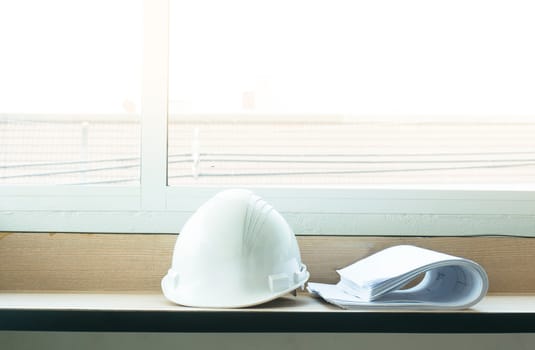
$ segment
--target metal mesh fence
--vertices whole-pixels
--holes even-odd
[[[139,182],[140,166],[140,126],[138,122],[106,122],[86,120],[70,121],[7,119],[0,122],[0,184],[104,184],[108,183],[135,184]]]
[[[535,123],[441,123],[426,123],[292,122],[184,122],[175,120],[169,124],[168,183],[173,186],[211,185],[234,186],[261,185],[314,185],[337,186],[370,184],[534,184],[535,178]],[[138,184],[140,179],[140,125],[138,121],[66,120],[49,120],[9,119],[0,120],[0,184]]]

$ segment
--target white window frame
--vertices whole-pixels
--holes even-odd
[[[167,187],[168,58],[169,46],[169,0],[144,0],[144,31],[141,135],[141,186],[34,186],[0,185],[0,231],[159,233],[178,233],[184,222],[199,205],[222,188],[218,187]],[[313,187],[304,188],[286,187],[247,187],[274,205],[286,218],[297,234],[345,235],[415,235],[420,236],[461,235],[508,235],[535,236],[535,188],[528,186],[387,186],[339,188]]]

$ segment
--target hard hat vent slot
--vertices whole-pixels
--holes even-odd
[[[269,277],[269,285],[271,292],[278,292],[283,291],[289,288],[290,287],[290,283],[289,279],[287,275],[283,273],[279,274],[271,275]]]

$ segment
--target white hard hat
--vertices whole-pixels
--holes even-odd
[[[162,289],[166,298],[178,304],[197,307],[214,307],[227,308],[252,306],[272,300],[303,286],[310,276],[306,267],[301,261],[298,245],[293,231],[281,215],[269,204],[248,190],[226,190],[216,195],[201,206],[186,222],[176,241],[171,268],[162,280]]]

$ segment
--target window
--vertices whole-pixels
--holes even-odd
[[[53,184],[85,185],[92,184],[135,184],[139,183],[141,65],[142,61],[142,1],[106,1],[24,0],[0,3],[0,35],[2,46],[2,57],[0,61],[0,179],[1,185],[20,184],[44,185]]]
[[[0,230],[22,230],[113,232],[175,232],[196,207],[222,187],[248,187],[264,197],[285,215],[297,233],[402,235],[465,234],[528,234],[534,225],[535,109],[531,96],[535,93],[535,50],[527,43],[534,40],[533,6],[527,1],[457,1],[445,3],[418,1],[276,1],[272,2],[157,0],[152,1],[62,2],[53,0],[2,6],[2,40],[10,53],[0,64],[1,74],[10,78],[0,81]],[[36,9],[36,13],[59,17],[29,16],[28,8]]]
[[[533,5],[528,2],[451,1],[446,3],[423,1],[308,1],[302,0],[261,2],[244,0],[212,1],[170,0],[169,184],[173,186],[224,185],[284,185],[331,186],[425,184],[533,184],[535,172],[535,105],[532,97],[535,93],[535,49],[526,43],[534,40]]]

